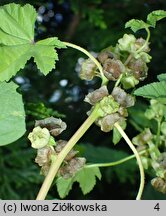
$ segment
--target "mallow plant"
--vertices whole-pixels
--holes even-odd
[[[109,167],[124,163],[132,158],[136,158],[140,175],[140,183],[136,199],[140,200],[143,192],[145,181],[144,169],[153,169],[155,176],[151,181],[153,187],[162,193],[166,193],[166,145],[165,141],[166,137],[166,74],[162,74],[158,75],[158,82],[151,83],[147,85],[137,88],[138,84],[146,79],[148,75],[148,65],[152,59],[150,52],[150,30],[156,27],[156,22],[166,17],[166,11],[158,10],[151,12],[147,17],[146,23],[142,20],[132,19],[125,24],[125,28],[129,28],[135,33],[141,29],[146,31],[147,38],[137,37],[131,33],[125,34],[117,42],[115,46],[110,46],[104,49],[95,57],[85,49],[77,45],[67,42],[60,41],[57,37],[52,37],[37,41],[35,39],[34,25],[37,17],[37,13],[33,6],[27,4],[23,6],[12,3],[0,7],[0,45],[0,112],[0,146],[8,145],[22,136],[25,132],[25,113],[21,95],[17,91],[18,87],[12,80],[18,71],[24,68],[28,60],[32,58],[40,72],[46,75],[55,68],[55,63],[58,59],[57,49],[61,49],[72,48],[85,54],[87,58],[82,62],[79,75],[80,79],[90,81],[97,77],[101,80],[101,85],[96,89],[85,96],[84,102],[88,103],[90,108],[87,112],[87,118],[80,127],[69,140],[58,139],[58,135],[68,128],[66,123],[59,118],[50,117],[35,121],[34,129],[28,135],[32,148],[36,149],[36,155],[35,162],[40,166],[40,174],[46,176],[36,199],[44,200],[53,182],[55,183],[60,197],[63,198],[68,195],[74,182],[78,182],[83,194],[89,193],[94,187],[97,179],[101,180],[101,176],[100,167]],[[92,124],[96,124],[100,130],[106,133],[112,133],[112,142],[115,146],[123,138],[133,153],[132,155],[117,161],[108,163],[100,163],[90,164],[86,163],[86,158],[78,156],[78,152],[74,147]],[[145,113],[145,118],[152,120],[156,123],[156,128],[148,127],[139,129],[139,134],[130,140],[124,129],[127,127],[128,109],[136,104],[137,96],[143,97],[149,101],[149,107]]]

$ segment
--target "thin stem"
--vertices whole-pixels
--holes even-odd
[[[102,85],[106,85],[108,83],[108,79],[105,77],[103,73],[103,69],[101,65],[93,55],[91,54],[85,49],[77,45],[67,42],[63,42],[66,46],[71,47],[80,51],[87,55],[96,65],[98,68],[98,69],[100,72],[101,77],[102,81]]]
[[[160,138],[161,124],[161,119],[157,120],[157,130],[156,143],[157,148],[158,147],[160,142]]]
[[[115,123],[114,126],[116,127],[119,132],[123,137],[131,149],[135,155],[135,157],[136,157],[140,172],[140,185],[139,190],[137,195],[136,200],[140,200],[143,192],[145,181],[145,177],[144,170],[140,156],[136,149],[126,134],[118,123]]]
[[[138,48],[137,53],[141,52],[146,46],[148,44],[150,37],[150,32],[148,28],[146,28],[147,33],[147,37],[145,42],[143,46],[139,49]]]
[[[128,64],[132,58],[132,54],[130,54],[124,63],[125,66],[128,65]]]
[[[48,192],[55,177],[57,173],[60,166],[67,155],[74,146],[78,141],[84,134],[94,122],[98,116],[97,112],[99,107],[97,103],[94,109],[90,115],[86,120],[76,132],[71,138],[66,145],[58,155],[55,161],[52,161],[49,171],[46,177],[38,194],[36,199],[39,200],[44,200]]]
[[[114,87],[117,87],[120,83],[123,76],[123,74],[121,74],[116,82]]]
[[[123,163],[132,159],[136,157],[135,154],[130,156],[129,156],[114,162],[104,163],[99,163],[86,165],[86,168],[99,167],[106,167],[115,166]],[[145,154],[147,150],[142,150],[144,151],[140,151],[139,154],[140,155],[144,154],[144,152]]]

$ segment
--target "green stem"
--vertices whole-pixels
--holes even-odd
[[[161,124],[161,119],[157,120],[157,130],[156,143],[156,147],[158,147],[160,142],[160,138]]]
[[[139,49],[138,48],[137,53],[141,52],[146,46],[148,44],[150,37],[150,32],[148,28],[146,28],[147,33],[147,37],[145,42],[143,46]]]
[[[103,71],[103,69],[101,65],[93,55],[91,54],[85,49],[77,45],[67,42],[63,42],[66,46],[71,47],[80,51],[87,55],[96,65],[97,66],[101,76],[102,81],[102,85],[106,85],[108,83],[108,79],[104,76]]]
[[[137,195],[136,200],[140,200],[143,192],[145,181],[145,177],[144,170],[140,156],[136,149],[126,134],[118,123],[115,123],[114,125],[123,137],[131,149],[135,155],[135,157],[136,157],[140,172],[140,185],[139,190]]]
[[[99,167],[106,167],[115,166],[123,163],[132,159],[136,157],[135,154],[130,156],[129,156],[114,162],[104,163],[99,163],[86,165],[86,168]],[[145,154],[147,150],[142,150],[144,151],[140,151],[139,154],[140,155],[144,154],[144,152]]]
[[[130,54],[124,63],[125,66],[128,65],[128,64],[132,58],[132,54]]]
[[[123,74],[121,74],[116,82],[114,87],[117,87],[120,83],[123,76]]]
[[[44,200],[48,192],[55,177],[63,161],[67,155],[74,146],[78,141],[84,134],[94,122],[98,116],[98,112],[97,112],[99,107],[97,103],[94,109],[90,115],[86,120],[76,132],[71,138],[68,142],[67,144],[58,155],[55,161],[52,161],[49,171],[44,181],[38,194],[36,199],[39,200]]]

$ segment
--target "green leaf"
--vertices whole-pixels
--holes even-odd
[[[116,130],[118,129],[114,127],[113,130],[113,142],[115,146],[119,141],[120,141],[122,137],[118,130]],[[124,121],[119,125],[122,127],[123,131],[126,127],[127,126],[126,121]]]
[[[136,32],[141,29],[145,29],[149,27],[149,24],[148,24],[141,20],[136,19],[132,19],[125,24],[125,28],[131,28],[133,32]]]
[[[75,179],[79,184],[84,195],[90,192],[94,187],[96,183],[96,178],[101,179],[101,175],[100,171],[98,167],[85,167],[83,168],[79,171],[78,172],[76,175]]]
[[[28,4],[22,7],[22,6],[13,3],[4,6],[0,8],[0,20],[2,20],[0,23],[0,60],[1,58],[0,65],[0,81],[7,81],[21,69],[25,66],[26,62],[33,56],[39,70],[45,75],[49,73],[55,66],[55,61],[58,60],[58,56],[54,48],[65,48],[65,45],[55,37],[49,38],[36,42],[34,40],[34,25],[36,20],[37,14],[36,10],[32,6]]]
[[[157,76],[157,77],[159,81],[166,81],[166,74],[164,73]]]
[[[98,167],[84,167],[76,173],[76,175],[71,178],[67,179],[62,178],[64,177],[60,177],[56,180],[57,190],[58,192],[60,197],[63,198],[67,196],[69,192],[72,188],[72,186],[74,182],[78,182],[82,191],[84,195],[90,192],[94,187],[96,183],[96,178],[101,179],[101,175],[100,171]]]
[[[0,84],[0,146],[9,144],[10,143],[16,140],[22,136],[25,132],[25,116],[23,104],[21,95],[17,92],[16,91],[17,85],[12,82],[9,83],[3,82],[1,83]]]
[[[57,190],[60,197],[63,198],[67,196],[69,192],[72,188],[72,186],[74,182],[74,178],[64,179],[63,177],[59,177],[56,181]]]
[[[160,98],[166,98],[166,81],[163,81],[159,82],[155,82],[144,86],[139,88],[138,89],[134,91],[134,95],[141,96],[147,98],[152,98],[150,99],[155,98],[153,99]]]
[[[166,17],[166,11],[162,10],[157,10],[152,12],[148,15],[147,20],[147,22],[153,27],[154,27],[156,26],[156,22]]]

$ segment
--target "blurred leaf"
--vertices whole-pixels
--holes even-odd
[[[3,82],[1,83],[0,84],[0,146],[9,144],[10,143],[16,140],[22,136],[25,132],[25,117],[24,108],[22,100],[22,97],[16,90],[18,86],[12,82],[9,83]]]
[[[138,96],[142,96],[142,97],[154,99],[157,98],[163,98],[161,97],[165,98],[166,96],[166,81],[162,81],[160,82],[154,82],[150,84],[148,84],[135,90],[134,93],[134,95]]]
[[[129,21],[125,24],[125,28],[131,28],[133,32],[136,32],[141,29],[145,29],[149,27],[149,25],[143,21],[141,20],[133,19]]]
[[[166,81],[166,74],[164,73],[157,76],[157,77],[159,81]]]
[[[156,22],[166,17],[166,11],[162,10],[158,10],[151,12],[147,17],[147,22],[153,27],[157,26],[156,25]]]

